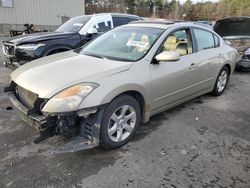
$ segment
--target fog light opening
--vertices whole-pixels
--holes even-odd
[[[69,130],[69,124],[67,120],[65,119],[59,119],[58,122],[58,127],[57,125],[58,131],[58,132],[63,134]]]

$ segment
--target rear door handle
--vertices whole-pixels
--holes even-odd
[[[196,65],[195,63],[192,63],[189,68],[191,70],[195,69]]]

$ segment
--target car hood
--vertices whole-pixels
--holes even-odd
[[[250,38],[250,29],[249,31],[250,25],[250,17],[230,17],[228,18],[222,19],[217,21],[214,26],[214,31],[218,33],[221,37],[228,37],[232,39],[234,37],[239,39],[240,38]]]
[[[108,76],[122,72],[129,69],[133,62],[123,62],[113,61],[105,59],[101,59],[73,52],[72,50],[67,52],[61,53],[35,60],[20,67],[14,71],[11,75],[11,79],[18,85],[32,92],[37,94],[41,98],[50,98],[57,93],[73,85],[84,82],[97,82],[101,79]]]
[[[7,42],[13,43],[17,45],[18,45],[26,43],[35,43],[37,42],[50,40],[61,39],[71,37],[74,35],[79,35],[78,33],[66,32],[40,32],[42,33],[38,33],[23,35],[11,38],[9,41],[4,41]]]

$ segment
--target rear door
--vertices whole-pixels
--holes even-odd
[[[193,74],[192,79],[195,84],[192,89],[197,92],[204,90],[210,89],[212,88],[214,83],[217,76],[218,70],[220,66],[224,61],[224,57],[221,47],[220,49],[220,44],[219,39],[215,34],[207,30],[199,28],[192,28],[193,37],[195,42],[195,57],[196,61],[193,68],[192,72]]]

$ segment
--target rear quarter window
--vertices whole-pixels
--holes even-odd
[[[141,19],[137,18],[130,18],[132,17],[128,18],[128,22],[139,21]]]
[[[218,36],[214,35],[213,34],[214,37],[215,47],[220,47],[220,40]]]

